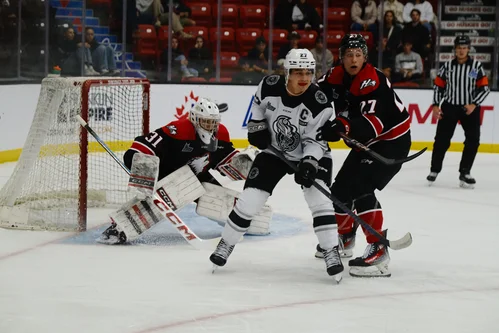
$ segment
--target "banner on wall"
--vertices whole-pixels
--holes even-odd
[[[150,126],[151,130],[161,127],[174,120],[185,118],[192,105],[201,97],[207,97],[219,104],[226,103],[228,110],[222,114],[222,121],[230,131],[231,138],[244,140],[247,136],[246,126],[250,116],[250,107],[257,86],[182,85],[151,85],[151,109]],[[39,85],[18,85],[14,86],[3,86],[0,90],[0,97],[9,97],[2,99],[3,103],[0,118],[0,151],[22,148],[26,139],[36,107],[39,91]],[[415,90],[397,89],[397,93],[405,105],[411,117],[411,129],[413,141],[422,142],[432,142],[434,137],[436,128],[436,122],[432,117],[431,107],[433,95],[433,90]],[[482,106],[481,115],[482,126],[481,133],[481,143],[499,144],[499,137],[495,135],[495,129],[499,128],[499,116],[495,111],[499,106],[499,92],[492,92]],[[452,142],[464,142],[463,130],[457,129]]]

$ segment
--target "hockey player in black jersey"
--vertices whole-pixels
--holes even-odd
[[[364,144],[374,151],[386,157],[398,159],[408,156],[411,144],[409,114],[392,88],[391,84],[381,71],[366,62],[368,50],[364,38],[357,34],[348,34],[342,40],[340,46],[340,55],[341,65],[331,69],[317,81],[322,90],[333,99],[338,116],[322,128],[319,138],[329,141],[339,141],[341,132]],[[374,190],[382,190],[399,171],[401,166],[385,166],[365,153],[352,149],[338,173],[331,188],[332,194],[352,209],[378,232],[382,234],[383,218],[382,209]],[[377,237],[364,230],[369,245],[362,256],[349,261],[351,276],[391,276],[388,265],[390,259],[388,249],[378,241]],[[342,256],[350,258],[353,254],[357,224],[340,208],[335,206],[338,231],[343,248]],[[319,250],[316,256],[320,257],[323,253]]]
[[[234,202],[233,191],[221,187],[209,171],[216,170],[234,180],[244,180],[249,170],[257,150],[250,149],[240,152],[233,147],[227,128],[220,122],[221,118],[217,104],[208,99],[200,97],[190,110],[188,118],[174,121],[146,135],[137,137],[124,155],[124,163],[131,171],[136,160],[149,158],[157,163],[158,182],[155,187],[167,195],[167,202],[175,211],[196,200],[198,213],[224,224]],[[136,214],[128,208],[136,206],[144,198],[134,199],[115,213],[111,214],[112,224],[103,234],[98,241],[107,244],[123,243],[141,234],[136,235],[136,226],[127,231],[129,224],[126,218],[121,221],[122,212],[129,219],[129,214]],[[252,234],[268,234],[270,215],[267,213],[268,220],[260,219],[258,225],[252,230]],[[156,222],[144,221],[143,226],[147,229]],[[229,206],[225,213],[217,211]],[[209,207],[218,200],[217,207]],[[148,214],[139,215],[138,221]]]
[[[332,174],[332,162],[327,142],[316,139],[318,131],[335,112],[332,103],[318,87],[312,84],[315,68],[315,61],[310,51],[306,49],[293,49],[287,54],[284,65],[286,72],[285,76],[272,75],[264,77],[258,86],[251,109],[252,116],[248,124],[248,137],[249,143],[263,150],[254,161],[245,184],[244,189],[229,217],[222,234],[222,238],[210,259],[215,266],[224,266],[229,256],[242,236],[254,222],[254,217],[265,203],[279,181],[287,174],[294,173],[282,160],[267,149],[270,145],[284,154],[287,159],[297,164],[299,169],[294,176],[296,182],[302,186],[304,195],[312,214],[314,230],[322,248],[328,274],[339,281],[343,268],[339,255],[337,234],[332,202],[311,186],[314,179],[325,187],[330,185]]]

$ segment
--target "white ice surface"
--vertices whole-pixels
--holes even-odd
[[[89,241],[92,230],[86,233],[90,236],[48,232],[31,232],[0,229],[0,333],[72,333],[239,332],[418,333],[488,333],[499,332],[499,155],[479,154],[472,172],[478,183],[475,190],[458,189],[457,171],[460,154],[448,153],[442,173],[432,188],[425,182],[431,153],[427,153],[407,165],[378,197],[384,209],[385,227],[389,228],[389,238],[398,238],[409,230],[415,239],[413,245],[405,250],[391,251],[391,279],[354,279],[346,273],[341,285],[334,285],[326,274],[323,261],[314,258],[316,239],[313,233],[309,212],[298,188],[290,177],[286,177],[276,190],[270,202],[277,213],[296,218],[292,232],[266,238],[248,239],[237,245],[226,267],[212,275],[208,252],[198,251],[184,244],[163,242],[160,231],[153,239],[160,240],[152,245],[145,242],[127,246],[103,246]],[[107,223],[106,211],[92,211],[91,228]],[[0,166],[2,184],[12,171],[12,164]],[[364,253],[364,237],[359,232],[355,256]],[[335,151],[335,172],[346,155],[346,151]],[[209,223],[208,228],[220,230],[218,226]]]

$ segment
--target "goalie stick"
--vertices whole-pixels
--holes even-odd
[[[412,244],[412,236],[409,232],[401,238],[393,241],[389,240],[381,234],[375,230],[366,222],[357,215],[350,210],[345,204],[340,201],[333,195],[314,180],[311,184],[338,206],[358,223],[366,229],[373,235],[377,237],[382,244],[396,250],[404,249]],[[286,159],[284,155],[273,146],[269,146],[268,149],[271,151],[291,168],[296,172],[298,169],[297,165]]]
[[[156,190],[153,195],[153,201],[162,215],[164,219],[170,221],[177,231],[189,244],[198,249],[208,249],[212,250],[221,238],[217,238],[205,240],[198,237],[182,220],[165,201],[161,192]],[[76,117],[82,127],[86,129],[106,151],[120,166],[129,176],[131,171],[126,166],[107,145],[99,136],[88,124],[88,123],[78,115]]]
[[[358,141],[349,137],[343,133],[339,133],[341,137],[345,140],[347,144],[365,152],[377,160],[386,165],[393,165],[402,164],[410,161],[416,158],[424,153],[428,149],[426,147],[414,154],[402,159],[393,159],[387,158],[383,156],[372,150]]]

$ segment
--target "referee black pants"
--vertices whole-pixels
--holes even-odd
[[[480,129],[480,107],[478,106],[470,115],[466,115],[466,111],[463,106],[457,106],[445,103],[440,107],[443,114],[441,119],[438,121],[435,139],[433,148],[431,166],[431,172],[439,173],[442,169],[442,165],[445,154],[449,147],[458,121],[460,121],[465,134],[464,148],[459,168],[459,173],[470,173],[473,164],[479,147]]]

